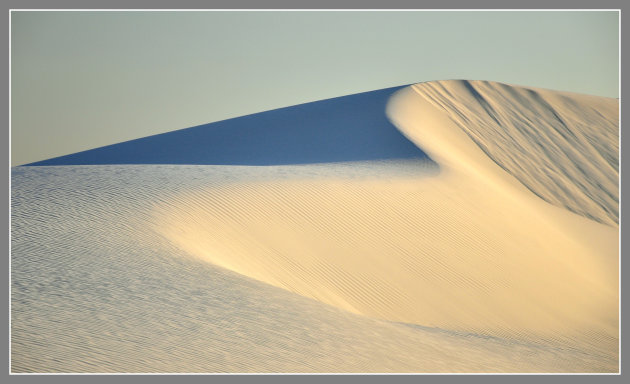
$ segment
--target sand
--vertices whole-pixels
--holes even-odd
[[[338,163],[262,166],[206,165],[74,165],[12,168],[12,371],[17,372],[618,372],[619,340],[618,129],[618,100],[484,82],[446,81],[417,84],[397,91],[387,104],[386,115],[399,131],[430,157],[398,158]]]

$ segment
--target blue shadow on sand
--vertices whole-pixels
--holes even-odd
[[[427,155],[401,134],[385,116],[386,104],[390,96],[402,87],[395,87],[340,97],[273,110],[155,135],[32,163],[25,165],[145,164],[194,164],[217,165],[278,165],[417,158],[428,159]]]

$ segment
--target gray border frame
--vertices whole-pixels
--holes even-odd
[[[629,381],[630,374],[626,374],[629,358],[623,346],[627,345],[628,305],[628,284],[621,279],[621,335],[620,375],[416,375],[211,375],[21,375],[9,375],[9,325],[10,311],[9,281],[10,223],[9,209],[10,187],[9,76],[9,29],[10,9],[26,9],[30,8],[45,9],[164,9],[168,8],[187,9],[393,9],[620,9],[620,63],[628,63],[628,40],[622,37],[628,32],[622,25],[630,6],[623,7],[623,1],[545,0],[532,0],[525,2],[490,0],[471,1],[459,0],[433,0],[420,2],[411,0],[391,0],[387,2],[375,0],[322,0],[296,3],[290,0],[214,0],[210,2],[198,0],[182,0],[176,3],[164,0],[113,0],[87,3],[79,0],[59,0],[55,1],[35,0],[18,1],[8,0],[0,4],[2,33],[0,68],[2,72],[1,83],[4,90],[1,94],[0,113],[2,124],[0,135],[0,151],[2,160],[0,198],[3,218],[0,239],[2,280],[1,298],[1,330],[3,346],[0,350],[0,379],[3,383],[34,382],[70,383],[97,382],[202,382],[240,382],[244,381],[278,383],[336,381],[365,382],[444,382],[461,381],[477,383],[530,382],[594,383],[620,383]],[[620,203],[621,277],[630,274],[629,267],[622,259],[628,248],[624,241],[623,190],[627,190],[629,182],[623,173],[625,163],[630,163],[630,157],[620,153],[621,164]],[[630,78],[623,75],[620,64],[620,97],[628,96],[627,82]],[[620,136],[622,152],[628,141],[622,130]],[[623,103],[620,104],[620,114],[623,119]],[[620,130],[624,126],[620,121]]]

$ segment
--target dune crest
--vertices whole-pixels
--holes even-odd
[[[452,80],[429,82],[411,86],[432,104],[444,111],[450,118],[488,157],[540,198],[548,202],[599,222],[614,226],[618,225],[619,135],[619,102],[615,99],[509,85],[493,82],[481,81]]]
[[[491,158],[425,90],[426,85],[422,84],[400,90],[389,102],[388,115],[395,125],[441,166],[439,174],[393,177],[383,174],[357,180],[332,177],[236,183],[187,191],[154,207],[155,228],[178,247],[199,258],[281,288],[365,316],[456,331],[530,341],[556,342],[598,352],[613,358],[618,355],[618,226],[604,225],[543,201],[525,186],[519,172],[508,173]],[[538,193],[557,197],[559,189],[554,184]],[[455,82],[451,91],[456,92],[466,84]],[[599,216],[610,225],[613,219],[608,215]],[[444,94],[454,103],[461,96]],[[613,109],[596,109],[606,115]]]

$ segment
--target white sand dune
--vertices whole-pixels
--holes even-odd
[[[468,82],[449,82],[436,84],[421,84],[400,91],[391,101],[388,112],[393,122],[441,166],[439,176],[388,178],[381,175],[362,180],[326,179],[245,183],[184,193],[156,209],[156,230],[184,250],[210,262],[270,284],[369,317],[518,340],[548,340],[582,348],[595,348],[616,357],[618,338],[618,228],[610,217],[602,214],[615,198],[598,198],[615,192],[614,188],[598,191],[593,186],[600,180],[615,180],[614,167],[598,167],[592,179],[563,171],[589,163],[589,152],[583,152],[577,163],[561,155],[566,149],[542,158],[528,148],[539,146],[515,134],[511,162],[513,177],[483,152],[450,116],[458,112],[437,107],[434,101],[439,87],[444,90],[439,96],[458,95]],[[545,138],[562,129],[569,135],[597,135],[595,128],[584,133],[585,120],[565,109],[553,110],[553,97],[561,100],[560,107],[572,102],[581,113],[604,114],[614,122],[613,109],[607,100],[589,104],[589,99],[545,91],[549,113],[564,114],[562,128],[547,118],[547,125],[535,126]],[[581,186],[591,198],[584,215],[596,216],[610,225],[605,225],[547,203],[524,186],[523,179],[538,187],[539,194],[569,202],[579,180],[587,178],[591,184]],[[542,187],[525,170],[542,168],[541,162],[555,165],[556,184]],[[530,91],[504,85],[481,83],[504,98]],[[468,118],[488,125],[497,118],[478,109],[469,111]],[[515,117],[527,114],[531,105],[514,101],[510,106]],[[506,136],[516,129],[507,116],[500,123]],[[451,104],[462,108],[458,96],[451,96]],[[604,129],[600,134],[607,140],[611,133]],[[556,145],[567,146],[570,142],[555,140]],[[575,186],[566,192],[562,185]],[[491,103],[502,101],[498,96]]]
[[[433,159],[272,166],[183,166],[137,165],[30,167],[12,169],[12,370],[24,372],[618,372],[618,165],[616,100],[482,82],[449,81],[419,84],[400,90],[390,101],[386,113],[399,130]]]

